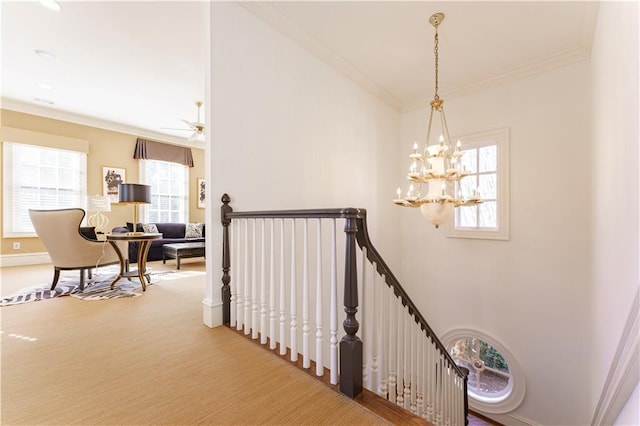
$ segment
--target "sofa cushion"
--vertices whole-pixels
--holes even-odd
[[[143,230],[146,233],[158,233],[159,231],[156,225],[157,224],[142,224]]]
[[[184,223],[157,223],[158,232],[163,233],[163,239],[178,239],[185,238],[185,234],[186,224]]]
[[[201,238],[203,235],[203,223],[189,223],[186,225],[185,238]]]
[[[133,223],[129,222],[126,222],[126,227],[130,233],[134,231],[133,227]],[[142,223],[138,223],[136,227],[136,232],[144,232],[143,230]]]

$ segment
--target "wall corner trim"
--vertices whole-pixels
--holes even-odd
[[[640,287],[636,292],[629,315],[613,360],[591,422],[591,425],[614,424],[623,407],[640,380],[640,372],[638,367],[640,363]]]

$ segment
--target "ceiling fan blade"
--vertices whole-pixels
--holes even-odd
[[[190,122],[186,120],[182,119],[179,120],[181,121],[191,128],[191,129],[195,129],[195,124],[197,123]]]
[[[161,129],[166,130],[186,131],[191,131],[194,129],[180,128],[173,128],[161,127]]]

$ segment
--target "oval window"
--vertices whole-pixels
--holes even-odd
[[[469,398],[469,405],[479,411],[489,413],[505,413],[513,410],[519,406],[524,399],[525,389],[524,375],[514,357],[508,349],[494,338],[476,330],[468,329],[458,329],[447,332],[442,336],[442,340],[453,359],[459,365],[468,369],[467,387]]]
[[[493,346],[481,339],[473,337],[465,337],[457,340],[451,347],[450,353],[458,365],[465,367],[469,370],[468,383],[468,392],[478,398],[486,400],[489,402],[494,399],[501,399],[509,393],[511,387],[509,386],[511,378],[508,365],[506,361],[499,351]]]

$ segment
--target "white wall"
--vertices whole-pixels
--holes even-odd
[[[399,173],[397,143],[400,121],[398,113],[253,15],[237,3],[213,2],[212,7],[211,111],[209,117],[212,126],[210,182],[212,208],[209,214],[210,224],[219,223],[218,199],[226,191],[232,198],[232,207],[237,210],[253,210],[352,207],[366,208],[369,213],[369,228],[374,242],[392,266],[399,264],[397,225],[398,212],[392,202]],[[220,227],[215,228],[211,237],[220,242]],[[220,260],[216,255],[213,270],[220,270]],[[213,281],[211,291],[218,292],[219,282]]]
[[[639,212],[638,208],[639,180],[638,122],[639,118],[638,17],[639,7],[637,2],[602,2],[600,8],[592,53],[593,119],[590,124],[593,133],[592,144],[593,153],[592,202],[593,220],[591,228],[592,236],[593,313],[591,320],[594,332],[591,405],[595,408],[613,360],[639,284]]]
[[[589,240],[590,221],[589,86],[589,64],[585,62],[445,102],[449,129],[454,136],[506,127],[510,128],[510,212],[510,241],[473,240],[446,238],[444,229],[436,230],[414,210],[404,211],[401,217],[403,253],[402,281],[438,335],[454,328],[478,329],[495,338],[511,351],[525,372],[527,391],[524,401],[513,413],[518,418],[538,424],[559,425],[588,424],[590,418],[588,408],[589,353],[591,348],[589,324],[590,313]],[[403,155],[408,152],[411,141],[424,139],[427,108],[402,114]]]

